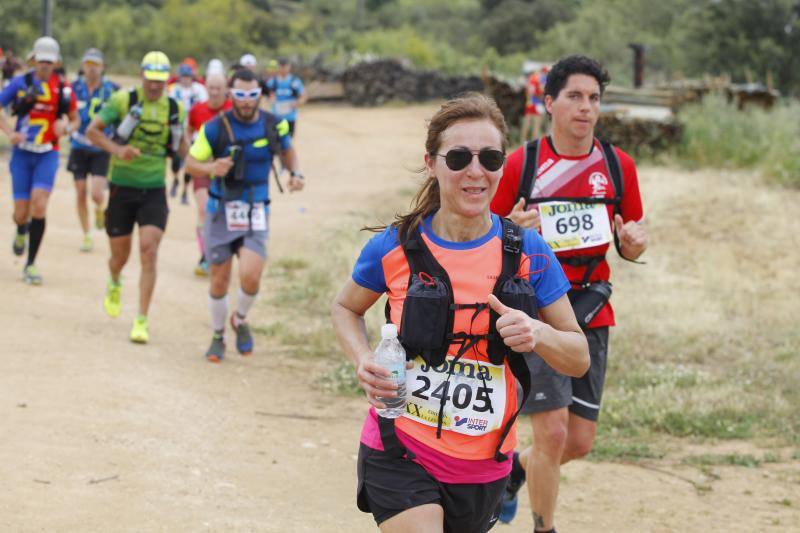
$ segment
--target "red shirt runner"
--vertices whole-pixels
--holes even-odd
[[[33,83],[37,84],[41,90],[36,99],[34,106],[25,118],[20,119],[23,123],[18,122],[16,131],[24,131],[26,135],[25,142],[35,145],[41,145],[52,144],[53,149],[58,149],[58,137],[55,133],[54,124],[58,120],[59,86],[61,82],[59,76],[53,73],[47,83],[34,79]],[[69,83],[64,82],[62,98],[69,99],[68,111],[73,112],[77,110],[77,102]],[[26,89],[22,86],[23,76],[19,76],[20,86],[17,91],[20,98]]]
[[[608,173],[599,143],[596,139],[590,154],[577,157],[562,156],[556,152],[549,137],[541,138],[538,167],[539,171],[531,198],[565,197],[598,197],[615,198],[613,182]],[[497,191],[491,203],[491,211],[501,216],[508,216],[516,202],[524,159],[524,152],[521,146],[509,156]],[[620,209],[623,220],[640,222],[643,218],[643,212],[636,168],[632,158],[618,147],[614,147],[618,156],[623,176],[624,194],[620,205]],[[606,244],[574,250],[555,251],[558,258],[595,256],[607,253],[611,244]],[[615,325],[613,310],[609,302],[596,316],[588,326],[592,328]],[[583,280],[586,267],[562,264],[565,274],[574,287]],[[604,259],[592,272],[589,281],[609,280],[611,271],[608,264]],[[608,220],[613,224],[613,205],[607,205]],[[538,205],[534,204],[527,209],[537,209]]]
[[[227,98],[222,107],[214,109],[210,108],[208,101],[198,103],[192,106],[191,110],[189,112],[189,124],[195,133],[199,131],[201,126],[221,112],[222,112],[232,109],[232,101]]]

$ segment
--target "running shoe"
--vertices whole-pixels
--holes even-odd
[[[225,347],[224,338],[220,333],[215,333],[212,338],[211,344],[206,353],[205,356],[208,361],[214,363],[220,363],[224,357]]]
[[[145,344],[149,341],[147,316],[139,315],[134,321],[130,334],[130,340],[135,343]]]
[[[254,344],[249,325],[244,321],[240,321],[237,327],[235,320],[235,312],[231,317],[230,321],[236,335],[236,346],[239,353],[244,356],[248,356],[252,353]]]
[[[510,523],[514,518],[517,512],[518,504],[518,492],[525,480],[525,472],[519,461],[519,454],[514,451],[512,466],[512,470],[506,487],[503,493],[499,518],[500,523]]]
[[[195,275],[203,277],[208,276],[209,272],[209,267],[208,262],[203,259],[201,259],[195,267],[194,271]]]
[[[107,286],[107,289],[104,301],[104,307],[105,311],[109,317],[115,318],[120,315],[121,307],[121,283],[116,283],[110,279]]]
[[[93,249],[94,244],[91,235],[87,234],[85,234],[83,240],[82,244],[79,251],[83,252],[91,252]]]
[[[101,206],[97,206],[95,210],[95,227],[99,230],[105,229],[105,209]]]
[[[23,271],[23,279],[25,283],[32,285],[41,285],[43,280],[41,275],[35,265],[27,265]]]
[[[181,204],[184,205],[189,205],[188,194],[186,190],[184,190],[181,195]]]
[[[174,178],[170,189],[170,197],[175,198],[177,194],[179,184],[178,177]]]
[[[13,253],[17,256],[21,256],[24,254],[26,246],[26,235],[17,233],[15,233],[15,237],[13,241],[12,246]]]

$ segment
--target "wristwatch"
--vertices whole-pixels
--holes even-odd
[[[293,171],[290,171],[290,176],[294,178],[298,178],[299,179],[304,180],[304,177],[302,173]]]

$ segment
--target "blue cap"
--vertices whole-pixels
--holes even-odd
[[[194,74],[193,70],[191,66],[186,64],[181,64],[178,68],[178,76],[193,76]]]

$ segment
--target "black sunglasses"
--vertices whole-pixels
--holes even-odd
[[[487,170],[493,172],[499,170],[503,165],[505,161],[505,153],[499,150],[486,148],[477,152],[473,152],[465,148],[455,148],[450,150],[445,154],[435,154],[445,158],[445,163],[450,170],[457,171],[464,169],[471,163],[474,155],[477,155],[480,164]]]

